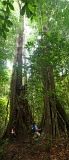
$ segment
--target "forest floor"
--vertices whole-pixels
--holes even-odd
[[[65,137],[64,133],[61,133],[60,139],[55,139],[54,137],[52,141],[51,141],[47,139],[43,139],[40,137],[39,139],[35,139],[35,141],[33,138],[27,139],[29,138],[25,139],[21,136],[21,138],[17,139],[16,142],[7,143],[7,140],[5,141],[3,145],[0,146],[0,160],[69,160],[69,140],[65,138]]]

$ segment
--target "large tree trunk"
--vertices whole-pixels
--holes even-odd
[[[58,136],[59,132],[58,128],[57,113],[56,104],[55,93],[55,89],[54,80],[53,71],[52,67],[48,67],[47,71],[46,69],[46,73],[45,77],[43,74],[44,72],[42,73],[43,81],[44,95],[44,103],[45,113],[44,113],[43,114],[44,118],[46,119],[43,121],[44,131],[46,136],[48,135],[49,137],[53,137],[54,135],[54,137]],[[45,114],[45,116],[44,115]]]
[[[13,126],[13,124],[16,128],[16,132],[19,133],[23,133],[23,135],[29,134],[28,133],[29,128],[29,124],[33,123],[32,122],[32,114],[31,114],[27,99],[26,99],[25,95],[26,95],[27,88],[27,84],[24,84],[24,86],[22,86],[22,60],[23,44],[23,40],[25,39],[23,39],[25,35],[23,37],[22,30],[23,27],[21,27],[20,32],[18,38],[17,50],[15,58],[14,66],[13,67],[13,71],[11,83],[10,94],[10,114],[9,123],[8,123],[6,131],[4,133],[2,138],[4,138],[9,137],[11,133],[11,129]]]
[[[46,74],[47,76],[42,75],[43,79],[43,83],[44,97],[44,110],[41,123],[41,127],[42,125],[44,129],[44,138],[45,136],[48,137],[46,136],[50,137],[54,137],[59,136],[59,129],[60,129],[66,133],[67,136],[67,130],[69,133],[69,122],[66,114],[61,104],[57,98],[55,91],[54,78],[53,71],[52,67],[49,67],[48,70],[47,74]]]
[[[41,124],[44,126],[44,133],[46,136],[47,137],[51,137],[52,135],[52,129],[51,116],[50,111],[49,98],[47,91],[47,79],[43,79],[43,83],[44,93],[44,109],[43,118],[44,116],[43,120],[44,118],[43,123],[45,124]]]

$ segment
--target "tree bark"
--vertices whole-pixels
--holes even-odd
[[[46,71],[46,73],[47,74],[43,75],[44,72],[42,72],[42,76],[43,80],[42,79],[44,91],[44,104],[45,112],[44,114],[43,112],[44,119],[45,117],[44,125],[44,131],[47,137],[47,135],[50,137],[54,137],[58,136],[59,132],[58,126],[57,115],[56,103],[55,94],[55,87],[54,80],[53,71],[52,67],[49,66]],[[44,115],[45,114],[45,116]]]
[[[50,92],[49,100],[51,104],[50,107],[52,108],[50,108],[51,110],[51,114],[52,118],[51,117],[52,121],[52,134],[54,137],[59,135],[58,124],[57,118],[57,114],[56,101],[55,94],[56,96],[55,92],[55,88],[54,77],[53,70],[52,66],[49,66],[48,71],[49,87],[49,94]]]
[[[52,135],[52,125],[51,120],[50,107],[49,102],[48,89],[48,77],[43,75],[42,74],[43,81],[42,79],[43,84],[43,88],[44,92],[43,90],[44,94],[44,112],[43,113],[44,119],[43,123],[44,121],[43,127],[44,125],[44,130],[46,138],[47,137],[51,137]]]

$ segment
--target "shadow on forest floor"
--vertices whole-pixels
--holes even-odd
[[[69,142],[65,137],[64,133],[61,133],[61,136],[59,140],[53,138],[52,142],[48,141],[50,140],[44,139],[43,140],[40,138],[37,140],[33,140],[33,138],[25,140],[24,139],[21,135],[21,138],[17,139],[17,141],[16,142],[12,142],[8,144],[7,145],[7,141],[1,146],[0,147],[0,160],[69,160]]]

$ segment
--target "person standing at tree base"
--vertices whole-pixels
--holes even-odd
[[[35,138],[40,136],[39,130],[42,130],[37,127],[37,122],[34,122],[33,128],[34,134],[34,136]]]
[[[14,142],[16,141],[16,137],[15,126],[14,126],[11,131],[12,138]]]

